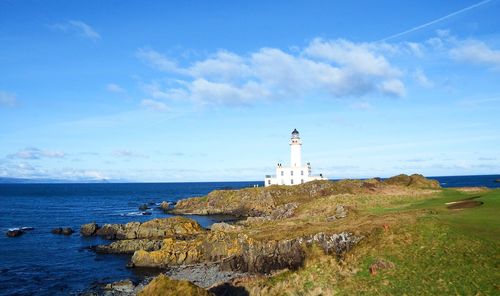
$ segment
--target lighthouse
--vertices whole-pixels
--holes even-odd
[[[292,133],[292,136],[290,142],[290,146],[291,150],[290,155],[290,163],[291,167],[300,167],[301,165],[301,151],[302,141],[301,143],[299,132],[295,128]]]
[[[289,166],[285,166],[281,163],[276,164],[276,173],[274,176],[266,175],[265,180],[265,186],[276,185],[296,185],[315,180],[327,180],[321,173],[318,177],[311,174],[312,171],[310,163],[302,166],[302,143],[299,132],[295,128],[291,134],[289,145],[290,145],[290,162]]]

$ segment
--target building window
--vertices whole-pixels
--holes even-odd
[[[294,183],[292,178],[291,181],[292,186]]]
[[[291,171],[291,176],[293,176],[293,171]]]
[[[284,171],[281,171],[281,176],[284,176]]]
[[[302,169],[301,171],[301,175],[303,176],[304,175],[304,171]]]
[[[272,184],[271,183],[271,180],[268,180],[268,185]]]
[[[301,183],[303,184],[304,183],[304,179],[301,179]]]

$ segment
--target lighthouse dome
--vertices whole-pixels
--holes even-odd
[[[299,138],[299,131],[298,133],[297,129],[294,129],[292,132],[292,138]]]

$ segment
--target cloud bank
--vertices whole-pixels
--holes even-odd
[[[356,43],[344,39],[332,40],[325,40],[317,38],[312,41],[304,48],[296,52],[289,52],[276,48],[263,48],[245,55],[240,55],[224,50],[220,50],[204,59],[192,62],[190,65],[182,67],[179,63],[152,49],[142,48],[137,51],[137,57],[152,68],[179,77],[166,85],[157,82],[146,85],[144,89],[151,98],[143,103],[152,106],[154,102],[164,99],[186,99],[202,104],[216,104],[235,105],[246,104],[261,100],[271,100],[289,98],[304,98],[311,95],[338,97],[360,96],[372,93],[398,97],[406,95],[406,88],[402,80],[402,71],[390,63],[383,53],[388,49],[384,44]]]

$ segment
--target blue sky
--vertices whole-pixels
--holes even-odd
[[[387,176],[403,173],[421,173],[429,176],[500,173],[500,1],[245,1],[92,1],[0,1],[0,177],[51,178],[74,180],[199,181],[262,180],[265,174],[273,173],[275,163],[288,163],[290,132],[297,127],[303,140],[303,160],[311,162],[315,173],[322,173],[331,178]]]

